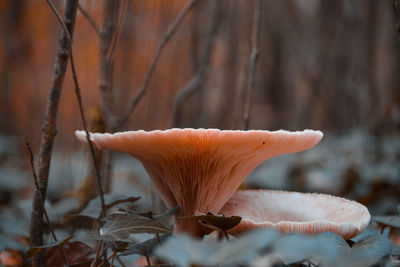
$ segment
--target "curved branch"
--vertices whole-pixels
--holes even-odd
[[[146,75],[143,83],[137,94],[136,94],[122,114],[114,126],[114,131],[119,129],[126,123],[130,116],[133,111],[145,94],[147,90],[149,81],[157,64],[159,58],[165,46],[177,29],[187,14],[197,1],[198,0],[190,0],[181,11],[172,23],[168,28],[161,41],[159,45]]]
[[[97,184],[101,202],[102,210],[102,216],[105,216],[105,206],[103,189],[101,183],[101,179],[99,170],[94,151],[94,149],[88,130],[87,124],[84,113],[80,88],[77,76],[73,58],[72,47],[72,38],[69,30],[66,24],[70,23],[69,17],[63,20],[61,16],[55,7],[51,0],[47,0],[48,3],[57,17],[64,31],[63,49],[69,51],[69,57],[71,65],[72,75],[75,87],[75,92],[77,99],[80,115],[84,130],[86,134],[87,141],[92,159],[96,177]],[[75,21],[77,6],[77,0],[70,0],[66,2],[68,3],[72,2],[76,5],[75,10],[74,22]]]
[[[215,2],[214,13],[213,18],[207,35],[204,53],[200,62],[198,70],[194,77],[179,91],[175,97],[173,106],[172,123],[172,127],[179,127],[181,123],[180,109],[182,105],[186,100],[188,98],[201,88],[202,83],[203,84],[209,64],[214,40],[217,33],[219,21],[220,0]]]
[[[92,27],[94,31],[95,31],[98,36],[100,36],[100,32],[99,28],[97,24],[90,14],[84,9],[80,3],[78,5],[78,9],[86,19]]]

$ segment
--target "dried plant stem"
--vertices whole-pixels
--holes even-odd
[[[128,0],[122,0],[121,7],[121,12],[119,12],[118,19],[117,23],[116,23],[114,36],[112,40],[112,43],[108,52],[107,57],[112,58],[114,53],[117,42],[118,41],[122,31],[123,27],[123,22],[124,22],[128,7],[130,3],[130,1]]]
[[[260,29],[261,13],[261,0],[256,0],[254,7],[253,19],[252,34],[252,47],[249,60],[249,67],[248,80],[246,94],[244,111],[243,122],[243,129],[248,131],[249,127],[250,116],[249,116],[251,104],[252,91],[254,87],[254,81],[256,68],[256,64],[258,59],[259,51],[258,46]]]
[[[196,92],[200,88],[204,81],[209,64],[210,61],[213,44],[218,28],[219,19],[220,1],[215,1],[214,13],[213,16],[212,21],[209,27],[208,33],[206,38],[205,49],[203,53],[201,61],[200,61],[198,70],[194,77],[179,91],[174,100],[173,108],[172,121],[172,127],[179,127],[181,123],[180,109],[185,100]]]
[[[400,4],[399,0],[393,0],[392,2],[395,18],[395,25],[399,35],[400,37]]]
[[[87,20],[92,27],[95,32],[96,32],[99,37],[100,35],[100,31],[98,26],[94,19],[93,19],[87,11],[87,10],[84,9],[80,3],[78,5],[78,9]]]
[[[138,92],[131,101],[118,120],[115,125],[113,131],[118,130],[123,127],[123,126],[128,120],[131,114],[137,105],[146,93],[151,76],[153,73],[158,61],[161,54],[164,48],[167,43],[171,38],[190,10],[195,4],[198,0],[190,0],[181,11],[172,23],[168,28],[161,41],[159,45],[144,79],[144,81],[141,87]]]
[[[111,183],[112,175],[113,155],[113,151],[108,150],[106,151],[102,151],[103,153],[103,157],[101,169],[101,173],[103,178],[104,189],[106,193],[112,192],[111,191],[111,187],[112,181]]]
[[[116,257],[116,258],[118,262],[122,267],[126,267],[125,263],[117,256]]]
[[[227,241],[231,240],[229,238],[229,236],[227,232],[228,231],[222,231],[223,234]]]
[[[34,163],[34,157],[29,143],[27,142],[26,141],[26,146],[29,154],[30,156],[30,163],[32,171],[32,174],[34,179],[35,191],[39,191],[39,186],[35,168]],[[45,203],[43,199],[41,198],[41,194],[38,195],[40,195],[43,211],[46,221],[52,235],[54,241],[57,242],[58,240],[55,234],[54,230],[52,226],[47,212],[45,208]],[[70,266],[66,253],[61,244],[58,247],[66,265],[66,266]]]
[[[90,266],[93,267],[97,265],[97,261],[98,262],[101,255],[101,251],[103,250],[103,242],[104,241],[100,240],[97,248],[97,251],[95,259],[93,260]]]
[[[38,172],[37,179],[38,188],[35,192],[33,197],[30,230],[31,242],[32,246],[39,246],[43,244],[43,216],[44,212],[42,203],[45,201],[46,197],[49,171],[54,140],[57,132],[56,127],[58,109],[61,92],[70,54],[68,47],[68,35],[72,34],[75,22],[78,0],[68,0],[65,5],[64,19],[66,22],[65,28],[59,39],[59,45],[54,68],[49,96],[47,101],[47,105],[45,115],[45,119],[42,128],[42,133],[39,154]],[[39,253],[33,257],[33,266],[45,266],[43,254]]]
[[[51,1],[52,0],[47,0],[49,5],[55,14],[59,22],[63,28],[65,34],[64,34],[66,41],[66,48],[69,52],[69,57],[71,65],[72,75],[75,86],[75,92],[77,99],[81,119],[86,136],[95,172],[97,184],[99,192],[101,202],[102,212],[101,217],[105,216],[105,207],[104,196],[99,169],[96,159],[93,146],[90,137],[88,130],[87,123],[84,114],[84,110],[82,102],[80,89],[77,76],[73,58],[72,47],[72,38],[68,29],[67,25],[69,21],[65,19],[63,20],[61,16]],[[77,4],[78,0],[67,0],[67,6],[69,2],[76,4],[75,12],[76,16]]]
[[[93,267],[98,266],[97,264],[100,260],[101,257],[103,257],[103,262],[104,266],[107,266],[107,250],[108,248],[106,244],[101,240],[100,239],[98,246],[98,248],[97,253],[95,258],[92,262],[90,266]]]
[[[112,253],[107,258],[108,262],[110,260],[112,260],[111,266],[113,266],[114,258],[116,255],[116,251],[114,250],[112,250]]]

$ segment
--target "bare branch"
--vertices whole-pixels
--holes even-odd
[[[49,171],[54,140],[57,132],[56,127],[58,108],[64,79],[68,63],[69,54],[68,43],[68,36],[73,32],[78,4],[78,0],[68,0],[65,5],[64,19],[66,23],[64,30],[59,39],[59,45],[56,57],[49,96],[48,97],[45,117],[42,128],[42,133],[39,154],[38,172],[37,179],[38,189],[35,191],[32,203],[32,208],[30,228],[31,242],[32,246],[39,246],[43,244],[43,216],[44,212],[42,203],[45,201],[46,197]],[[37,254],[33,257],[33,266],[44,266],[44,258],[42,253]]]
[[[174,100],[172,122],[172,127],[179,127],[181,122],[180,109],[185,100],[196,92],[200,88],[204,81],[210,60],[213,44],[218,28],[219,19],[220,1],[215,1],[215,4],[213,18],[209,28],[206,40],[205,49],[201,61],[200,61],[198,70],[195,76],[179,91]]]
[[[115,28],[118,30],[116,31],[115,32],[114,37],[112,41],[111,49],[109,49],[107,57],[110,58],[112,58],[114,53],[117,42],[118,41],[122,31],[123,26],[123,22],[124,22],[128,7],[131,2],[127,1],[128,0],[123,0],[122,5],[121,15],[117,17],[119,18],[119,19]]]
[[[28,142],[24,143],[26,144],[27,149],[30,156],[30,162],[32,173],[34,180],[35,190],[39,192],[39,185],[38,181],[34,164],[34,157],[29,143]],[[41,202],[46,221],[52,235],[54,241],[57,242],[58,240],[56,236],[53,228],[50,222],[50,220],[47,212],[45,208],[45,203],[43,199],[41,197]],[[67,266],[70,266],[66,253],[61,244],[57,246],[58,247],[63,257],[64,261]]]
[[[393,3],[393,7],[395,18],[395,25],[399,35],[400,35],[400,4],[399,0],[393,0],[392,5]]]
[[[127,267],[123,261],[117,256],[116,258],[119,263],[122,267]]]
[[[117,130],[121,128],[127,121],[135,108],[145,94],[147,89],[150,78],[157,64],[159,58],[165,46],[172,36],[176,31],[178,27],[181,23],[192,7],[196,4],[197,0],[190,0],[181,11],[172,23],[168,28],[161,41],[159,45],[146,75],[143,83],[141,87],[138,92],[131,101],[118,120],[113,130]]]
[[[60,23],[63,28],[66,41],[66,47],[69,52],[69,57],[71,65],[72,75],[75,86],[75,92],[79,108],[81,119],[86,136],[96,176],[97,183],[100,197],[102,209],[102,216],[105,216],[105,206],[103,189],[101,183],[101,179],[99,170],[94,151],[93,145],[89,134],[86,120],[84,114],[84,110],[82,102],[81,94],[77,76],[73,58],[72,49],[72,38],[68,29],[66,23],[70,22],[65,18],[65,23],[57,10],[51,1],[52,0],[47,0],[49,5],[57,17]],[[76,4],[77,0],[68,0],[67,3],[72,2]],[[75,14],[76,16],[76,9]]]
[[[94,30],[99,37],[100,35],[100,31],[98,26],[94,19],[91,16],[82,6],[79,2],[78,7],[78,9],[87,20]]]
[[[243,122],[243,129],[248,131],[249,127],[249,123],[250,119],[249,116],[251,104],[252,91],[254,86],[254,80],[256,68],[256,64],[258,59],[259,51],[258,46],[260,30],[261,12],[261,0],[256,0],[254,7],[253,19],[252,34],[252,48],[249,60],[249,68],[247,88],[246,95],[244,111]]]

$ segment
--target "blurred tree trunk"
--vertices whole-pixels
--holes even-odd
[[[22,18],[24,10],[24,0],[15,0],[7,3],[4,11],[5,15],[0,17],[1,24],[0,27],[0,32],[3,37],[7,37],[6,40],[2,44],[2,53],[3,57],[1,62],[0,79],[1,94],[0,101],[0,114],[10,114],[13,112],[11,100],[12,100],[13,79],[16,78],[15,70],[29,57],[29,45],[28,41],[23,34],[23,27]],[[1,132],[12,133],[16,130],[14,125],[15,121],[10,121],[8,116],[1,116],[0,127]]]

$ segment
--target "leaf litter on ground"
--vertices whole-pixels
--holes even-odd
[[[140,255],[145,257],[148,263],[149,261],[150,263],[150,258],[153,254],[153,251],[155,247],[159,245],[167,239],[170,235],[171,234],[166,234],[156,237],[152,238],[140,243],[130,245],[125,251],[120,254],[119,255],[119,256],[123,256]]]
[[[171,236],[153,251],[155,255],[179,267],[184,266],[197,265],[206,266],[240,264],[249,265],[262,258],[267,257],[274,260],[273,264],[295,265],[309,263],[325,266],[369,266],[378,263],[390,255],[392,249],[392,245],[386,234],[382,234],[372,231],[358,238],[354,238],[356,241],[352,246],[340,236],[331,232],[322,233],[315,236],[311,236],[296,234],[283,235],[272,230],[256,230],[243,235],[231,241],[217,241],[213,240],[203,241],[184,235]]]
[[[243,235],[239,238],[229,242],[225,241],[203,241],[184,235],[171,236],[160,246],[155,249],[155,255],[165,260],[169,261],[173,264],[180,267],[189,266],[192,264],[198,264],[202,266],[215,265],[220,264],[224,265],[235,264],[247,264],[263,249],[267,247],[280,236],[277,232],[269,230],[258,230]]]
[[[368,235],[361,239],[351,247],[351,254],[343,261],[343,266],[370,266],[377,263],[385,257],[390,255],[392,248],[392,244],[388,238],[388,231],[387,233],[381,234],[376,233],[374,234]]]
[[[140,199],[140,197],[135,197],[129,196],[110,193],[104,195],[104,197],[106,204],[106,211],[109,212],[113,213],[113,208],[117,209],[121,207],[121,206],[125,208],[126,206],[134,203]],[[87,206],[82,209],[79,213],[79,215],[82,215],[94,218],[98,218],[100,214],[101,206],[100,197],[96,197],[89,202]],[[125,205],[120,205],[123,204]]]
[[[30,258],[35,255],[39,253],[44,249],[49,248],[51,248],[64,245],[64,244],[68,243],[68,241],[72,239],[73,236],[70,236],[66,238],[58,241],[47,244],[40,246],[32,247],[27,250],[26,255],[27,258]]]
[[[96,251],[92,248],[84,243],[75,241],[76,242],[68,242],[62,245],[69,262],[70,266],[90,266],[90,264],[96,257]],[[45,260],[47,266],[57,267],[61,267],[65,266],[65,261],[63,256],[60,251],[57,247],[52,247],[46,254]]]
[[[400,216],[398,215],[390,215],[388,216],[377,216],[373,217],[373,220],[381,227],[385,227],[387,226],[395,228],[400,228]]]

